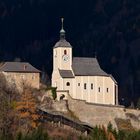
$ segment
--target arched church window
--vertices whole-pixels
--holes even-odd
[[[64,50],[64,55],[68,54],[67,53],[67,50]]]
[[[70,86],[70,82],[68,82],[67,81],[66,86]]]
[[[91,83],[91,88],[93,91],[93,83]]]
[[[109,88],[106,89],[108,94],[109,91]]]
[[[84,84],[84,89],[88,88],[87,87],[87,84],[85,82]]]
[[[98,91],[99,93],[101,91],[99,86]]]

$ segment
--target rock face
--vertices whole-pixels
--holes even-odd
[[[53,109],[55,109],[57,111],[66,113],[67,112],[68,112],[66,104],[66,102],[62,101],[58,101],[60,102],[57,101],[53,102],[53,106],[52,104]]]
[[[126,109],[122,106],[103,105],[95,104],[91,104],[86,102],[82,100],[78,100],[71,98],[68,94],[68,100],[55,101],[50,98],[46,96],[43,102],[41,103],[44,110],[45,109],[50,110],[66,114],[70,111],[70,112],[74,112],[73,113],[80,121],[90,125],[91,126],[102,125],[107,126],[110,121],[114,128],[121,129],[140,129],[140,110],[128,109]],[[123,125],[125,125],[125,128],[122,128]],[[47,92],[46,95],[48,95]]]
[[[93,104],[86,103],[85,101],[76,100],[69,97],[68,102],[69,109],[73,111],[78,118],[83,122],[85,122],[93,126],[98,125],[102,125],[107,126],[109,122],[111,122],[113,126],[113,127],[118,128],[117,124],[115,120],[118,119],[126,120],[130,120],[131,124],[133,128],[140,129],[140,111],[138,110],[126,109],[122,106],[108,106]]]
[[[38,98],[40,100],[41,104],[41,108],[54,111],[60,112],[64,112],[64,113],[68,111],[67,108],[66,101],[62,100],[61,101],[53,100],[52,93],[52,91],[50,90],[45,91],[43,90]]]

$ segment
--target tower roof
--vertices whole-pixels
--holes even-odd
[[[66,42],[65,35],[66,31],[65,33],[63,22],[64,24],[64,18],[61,18],[62,26],[61,25],[60,36],[60,40],[55,44],[54,48],[61,47],[66,47],[71,48],[72,46],[71,45],[67,40]]]
[[[64,47],[71,48],[72,47],[70,43],[64,39],[60,39],[55,45],[54,48],[60,47]]]

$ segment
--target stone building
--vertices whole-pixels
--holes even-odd
[[[39,89],[40,81],[40,71],[34,67],[30,64],[26,62],[4,62],[6,63],[1,63],[0,68],[0,73],[3,74],[4,77],[6,82],[6,85],[14,87],[18,89],[18,90],[22,90],[23,88],[23,86],[28,86]]]
[[[87,102],[91,103],[104,104],[108,104],[117,105],[118,103],[118,87],[117,83],[113,77],[111,76],[113,75],[108,74],[101,69],[96,58],[75,57],[73,57],[72,52],[72,47],[70,43],[66,41],[65,36],[65,32],[63,28],[63,20],[62,23],[62,28],[60,32],[60,39],[55,45],[53,48],[53,66],[52,81],[52,85],[53,87],[57,87],[57,95],[58,101],[62,97],[64,97],[64,99],[67,99],[68,92],[72,98],[77,99],[84,100]]]

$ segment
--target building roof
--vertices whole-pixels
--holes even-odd
[[[62,78],[74,78],[74,76],[71,70],[60,70],[59,68],[59,72]]]
[[[96,58],[90,58],[78,57],[74,57],[73,60],[72,66],[75,76],[109,76],[108,74],[101,69]]]
[[[29,72],[33,73],[37,73],[41,72],[30,64],[26,62],[4,62],[4,64],[3,62],[1,66],[0,64],[0,71],[9,72],[26,72],[24,73]]]
[[[115,82],[116,85],[117,83],[117,82],[113,76],[111,75],[110,74],[111,79]]]
[[[61,39],[55,44],[54,48],[61,47],[63,47],[72,48],[71,44],[67,41],[65,40],[67,39]]]

